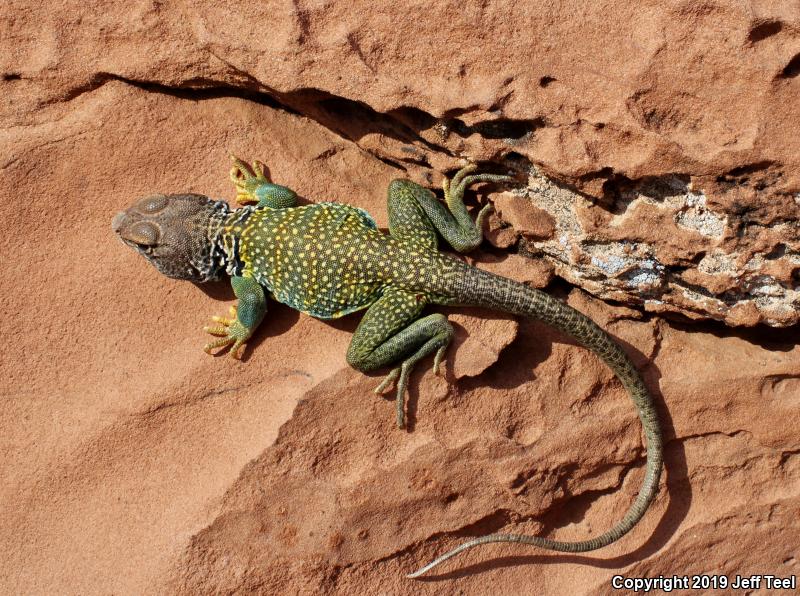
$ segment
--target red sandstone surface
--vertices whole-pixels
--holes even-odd
[[[796,2],[673,2],[433,3],[273,2],[258,4],[147,2],[109,4],[8,2],[0,10],[0,185],[3,355],[0,359],[0,594],[382,593],[386,594],[611,593],[611,577],[701,573],[800,575],[800,348],[797,343],[800,192],[800,13]],[[544,324],[477,310],[447,309],[458,333],[441,378],[420,366],[410,383],[410,430],[396,430],[391,399],[371,394],[381,375],[367,377],[348,368],[343,357],[359,316],[324,323],[274,304],[241,364],[202,353],[204,323],[234,300],[224,282],[204,288],[163,278],[110,233],[111,216],[144,193],[188,191],[233,199],[226,152],[267,161],[276,181],[294,188],[305,201],[340,200],[366,208],[386,227],[385,188],[399,175],[434,185],[466,160],[517,173],[522,187],[505,193],[478,189],[474,201],[497,200],[484,248],[469,257],[476,265],[544,288],[591,316],[621,342],[640,368],[660,405],[665,427],[666,472],[657,501],[636,529],[613,546],[585,555],[554,554],[520,546],[494,545],[471,550],[418,582],[403,575],[465,539],[491,531],[527,532],[577,540],[601,533],[621,517],[639,487],[644,454],[638,419],[621,386],[596,358]]]

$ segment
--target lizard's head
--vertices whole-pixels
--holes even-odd
[[[203,282],[215,279],[223,266],[223,256],[217,246],[216,239],[224,218],[229,212],[228,205],[221,201],[214,201],[202,195],[192,194],[177,194],[173,195],[156,195],[140,199],[127,209],[118,213],[112,220],[112,229],[125,244],[135,249],[149,261],[162,273],[170,277],[198,282]]]

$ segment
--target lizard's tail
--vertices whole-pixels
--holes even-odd
[[[444,561],[472,547],[493,542],[511,542],[528,544],[551,550],[576,553],[594,550],[613,543],[633,528],[643,515],[658,491],[663,459],[662,437],[656,409],[640,375],[626,354],[611,337],[589,318],[571,307],[545,293],[512,280],[466,266],[448,293],[455,298],[447,304],[485,307],[539,319],[569,335],[604,360],[619,378],[635,404],[644,429],[647,447],[645,476],[638,495],[622,519],[605,533],[589,540],[570,542],[553,540],[536,536],[509,534],[491,534],[467,542],[450,551],[407,577],[417,578]]]

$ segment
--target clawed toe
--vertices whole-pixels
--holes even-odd
[[[435,375],[439,376],[441,373],[441,365],[448,346],[446,345],[439,348],[436,353],[434,357],[433,371]]]
[[[413,365],[405,362],[401,366],[393,369],[387,374],[379,385],[375,388],[374,393],[381,394],[396,381],[396,395],[397,423],[399,428],[405,428],[404,406],[405,402],[405,392],[407,384],[407,380]]]
[[[400,375],[400,369],[399,367],[392,370],[386,375],[382,381],[374,390],[374,394],[380,394],[384,392],[386,388],[390,386]]]
[[[216,316],[211,316],[212,320],[219,325],[202,327],[205,332],[218,337],[218,339],[208,343],[203,348],[206,353],[211,354],[214,349],[231,346],[229,353],[232,358],[237,359],[241,359],[244,349],[246,340],[251,336],[251,330],[240,323],[236,317],[237,313],[236,307],[232,307],[228,310],[231,318]]]
[[[230,155],[233,165],[230,171],[230,178],[236,188],[237,192],[236,201],[241,204],[257,203],[260,199],[255,196],[255,189],[262,184],[269,183],[266,166],[258,160],[254,160],[250,165],[233,155]]]
[[[224,347],[232,344],[235,340],[232,338],[227,337],[223,337],[219,339],[212,342],[207,343],[203,348],[206,353],[211,354],[213,350],[220,347]],[[223,335],[227,333],[227,330],[223,329],[222,331],[218,333],[213,331],[208,328],[205,328],[206,331],[214,335]]]

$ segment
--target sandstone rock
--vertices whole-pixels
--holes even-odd
[[[487,254],[470,260],[473,265],[499,275],[505,276],[538,288],[544,288],[550,283],[554,276],[553,267],[549,261],[545,259],[528,258],[519,254],[511,253],[500,256]]]
[[[502,193],[495,199],[494,205],[500,218],[512,226],[515,230],[529,238],[542,239],[549,239],[555,231],[555,223],[553,217],[545,211],[531,206],[530,202],[520,196],[516,196],[510,193]]]
[[[794,532],[800,530],[800,466],[796,460],[800,446],[789,414],[798,408],[792,393],[800,352],[786,343],[779,359],[749,339],[682,330],[661,322],[620,319],[609,326],[615,336],[634,345],[633,354],[668,407],[665,487],[648,517],[625,539],[600,553],[577,556],[552,554],[509,544],[468,551],[425,583],[405,584],[401,574],[472,536],[492,531],[550,532],[562,538],[583,539],[605,530],[635,496],[641,476],[640,426],[628,399],[598,360],[540,324],[524,322],[513,354],[505,350],[498,364],[479,378],[460,383],[459,395],[433,401],[420,394],[412,438],[388,428],[385,405],[360,400],[371,384],[348,372],[312,392],[283,427],[278,440],[230,487],[217,519],[193,539],[171,587],[180,592],[269,589],[290,585],[306,590],[349,593],[367,586],[380,593],[484,593],[487,581],[504,594],[524,590],[555,594],[563,585],[583,593],[607,593],[611,574],[670,575],[669,568],[699,574],[710,565],[732,575],[755,565],[782,575],[796,574]],[[569,301],[602,320],[614,310],[573,292]],[[742,374],[744,361],[758,364],[759,375]],[[741,550],[730,537],[741,535],[750,547]],[[714,542],[726,543],[717,564]],[[708,354],[715,354],[715,366],[708,367]]]
[[[764,328],[798,322],[798,212],[800,204],[798,11],[789,3],[550,3],[545,9],[532,3],[321,3],[98,3],[7,3],[0,11],[0,200],[3,266],[0,414],[0,593],[314,593],[368,594],[609,593],[611,575],[652,576],[704,572],[798,574],[800,446],[796,432],[800,387],[797,329]],[[640,367],[660,406],[665,428],[666,473],[658,500],[634,531],[606,549],[577,557],[506,545],[475,549],[448,563],[431,581],[409,582],[403,574],[469,537],[493,531],[530,532],[576,540],[597,534],[618,520],[638,490],[643,455],[638,417],[621,387],[595,357],[543,324],[449,309],[463,343],[449,354],[443,379],[421,365],[410,381],[408,433],[395,429],[392,397],[372,394],[381,373],[366,377],[346,367],[344,355],[358,316],[323,323],[274,304],[242,364],[204,355],[202,325],[234,299],[226,284],[201,288],[163,278],[112,236],[110,217],[135,197],[157,191],[190,191],[231,198],[226,152],[266,160],[276,181],[297,189],[303,201],[343,200],[365,208],[386,228],[385,188],[400,175],[434,187],[466,161],[528,177],[512,195],[553,217],[555,236],[520,240],[518,231],[490,217],[488,237],[497,248],[473,256],[476,265],[552,291],[608,329]],[[662,311],[696,319],[661,319]],[[481,201],[502,196],[489,187]]]
[[[481,309],[461,309],[452,313],[448,317],[455,328],[455,335],[450,351],[453,355],[452,375],[457,379],[477,376],[497,361],[501,351],[511,343],[516,336],[518,325],[513,316],[495,313]]]
[[[487,224],[484,230],[484,237],[487,242],[495,247],[505,249],[512,247],[517,242],[519,235],[515,229],[501,220],[496,213],[491,213],[487,219]]]

